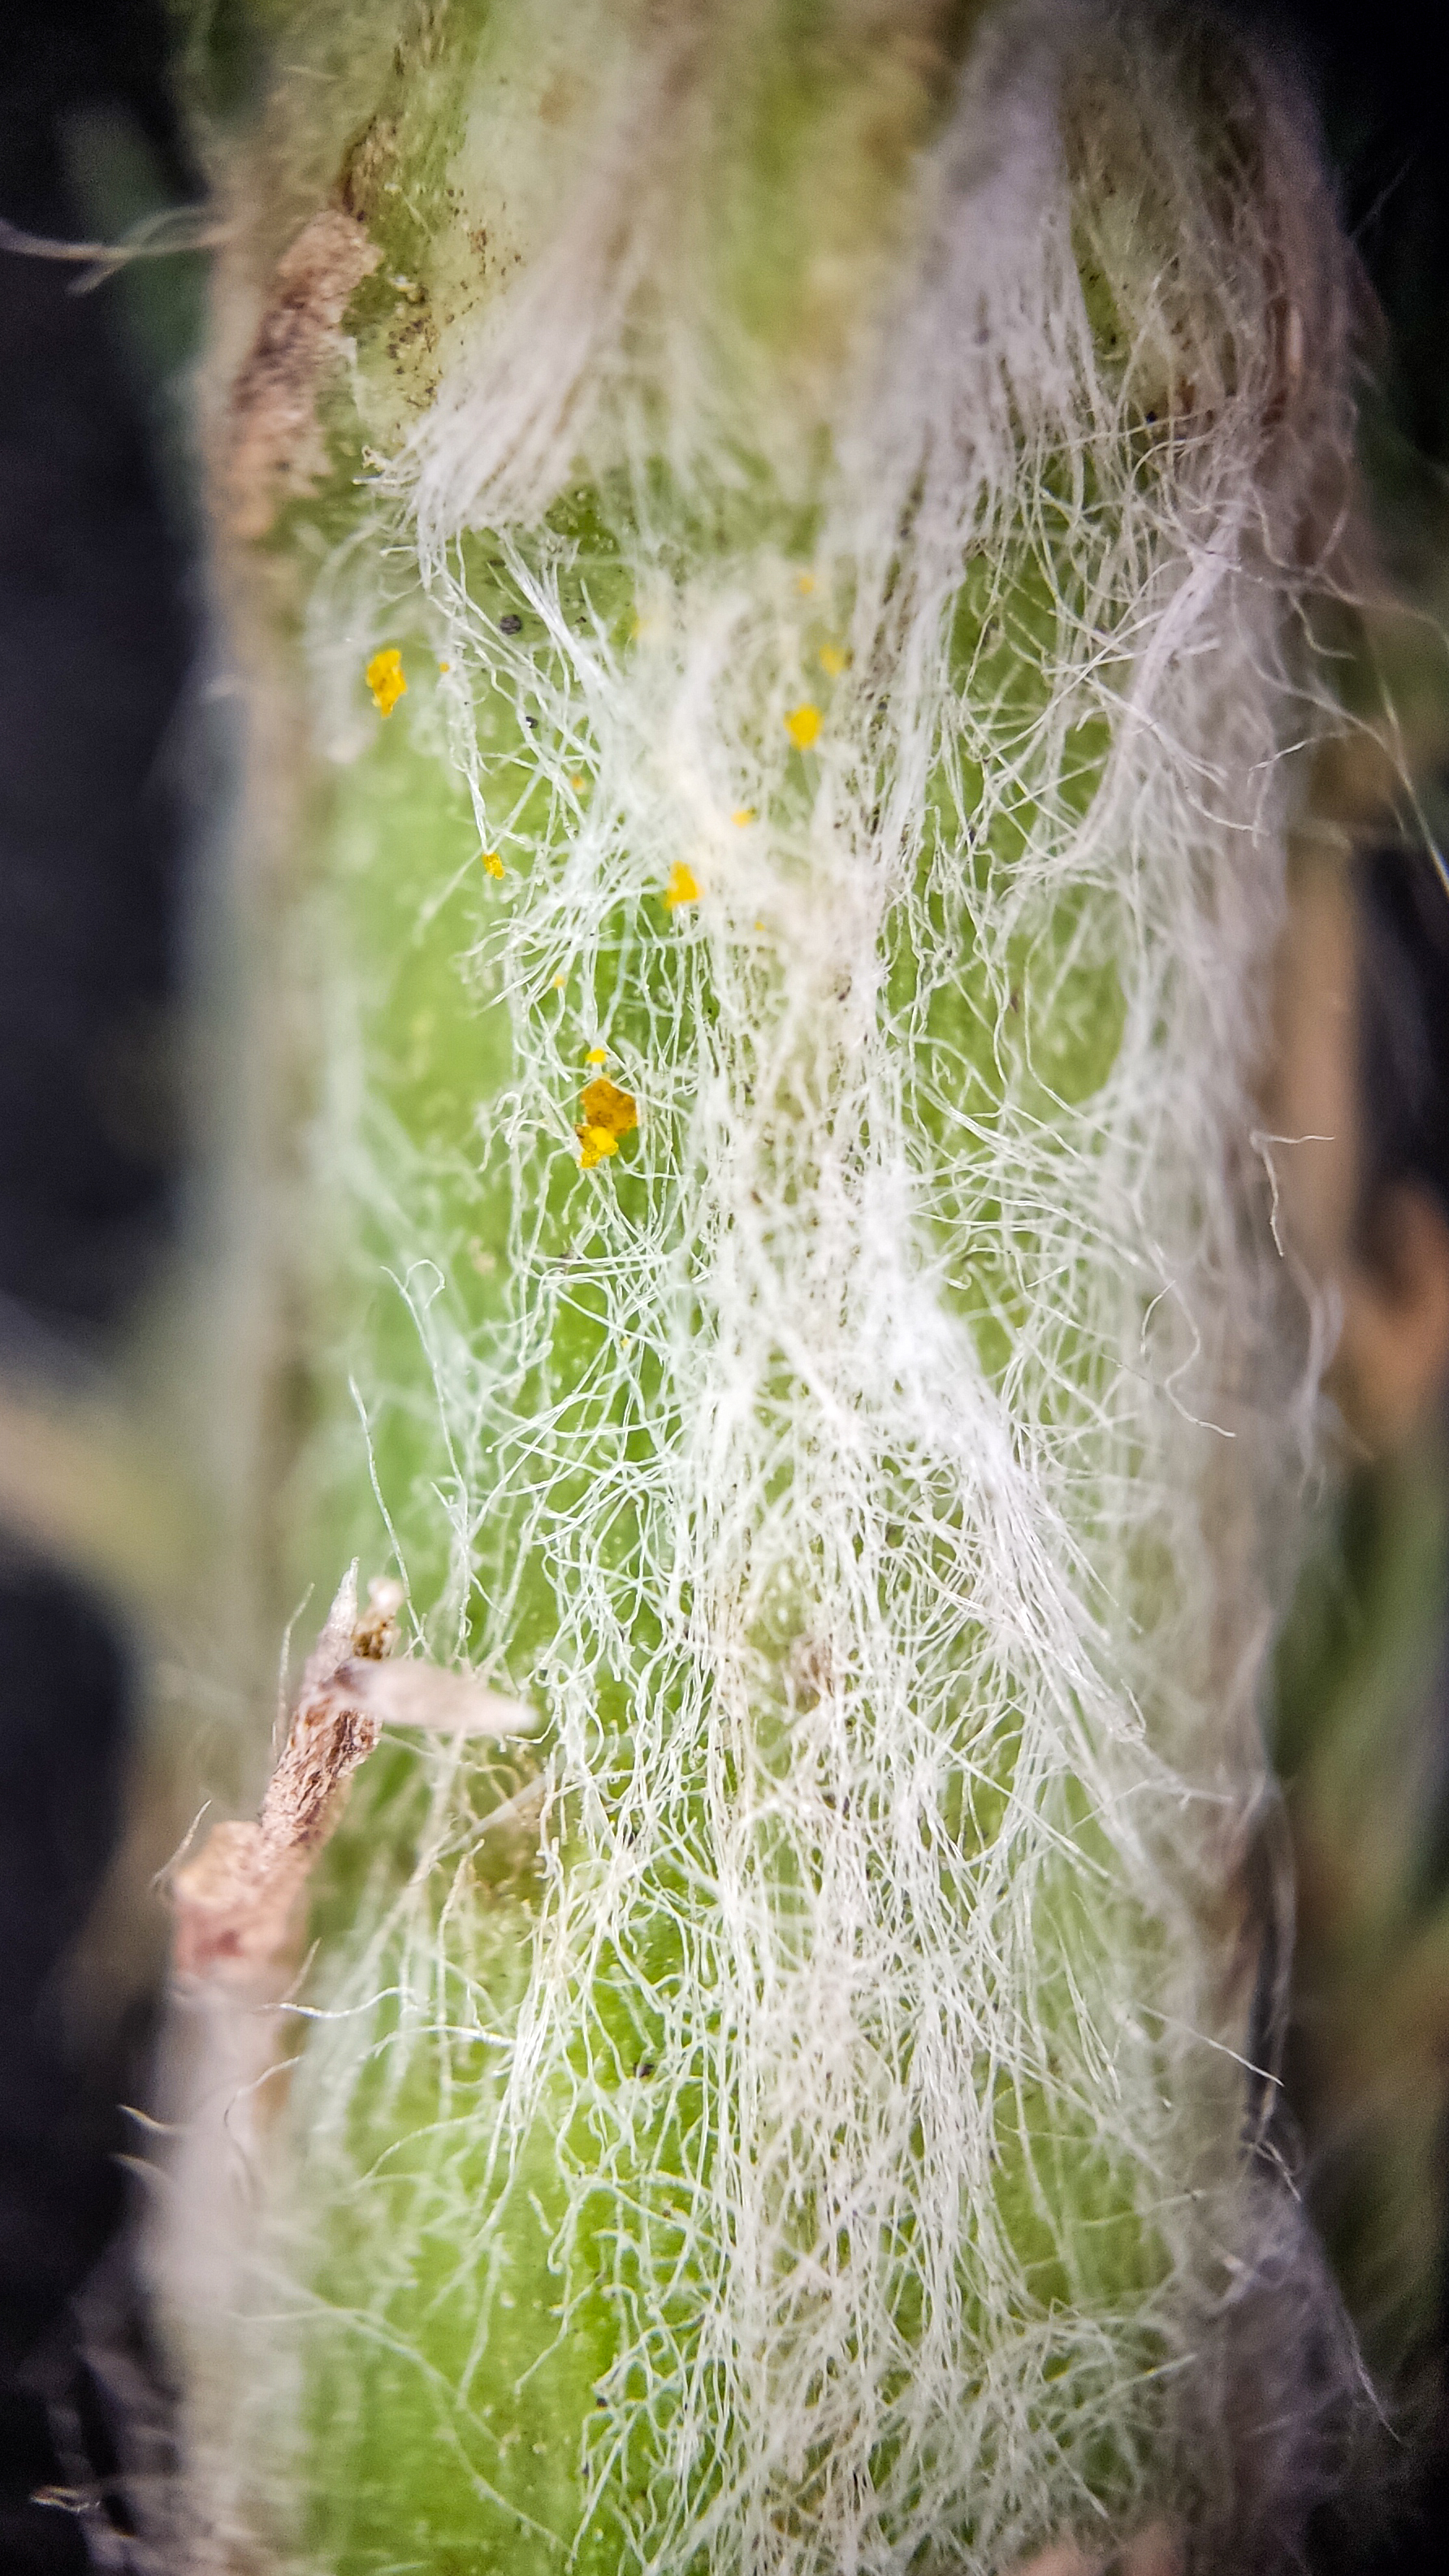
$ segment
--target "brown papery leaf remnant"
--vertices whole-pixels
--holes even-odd
[[[300,1960],[307,1884],[315,1860],[340,1819],[353,1773],[375,1746],[384,1725],[447,1735],[497,1738],[529,1733],[537,1721],[528,1707],[487,1687],[471,1673],[448,1670],[418,1656],[390,1661],[403,1588],[391,1579],[372,1582],[366,1611],[358,1612],[355,1564],[344,1578],[302,1677],[291,1723],[255,1821],[217,1823],[199,1855],[176,1871],[172,1884],[175,1971],[184,1984],[255,2006],[276,2002],[285,1992]]]
[[[344,1579],[303,1674],[293,1717],[256,1821],[216,1824],[199,1855],[176,1872],[171,1891],[175,1913],[174,1966],[180,1978],[224,1987],[259,2003],[284,1988],[299,1955],[304,1891],[313,1862],[339,1820],[352,1774],[379,1739],[380,1723],[343,1679],[347,1667],[381,1659],[391,1648],[402,1590],[396,1584],[372,1584],[368,1611],[358,1618],[355,1565]]]

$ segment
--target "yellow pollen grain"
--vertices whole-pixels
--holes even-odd
[[[638,1127],[637,1105],[632,1095],[614,1084],[605,1076],[598,1076],[583,1089],[579,1103],[584,1117],[574,1130],[580,1146],[580,1168],[587,1171],[615,1153],[620,1139]]]
[[[448,674],[451,670],[452,666],[450,660],[439,660],[438,667],[440,674]]]
[[[804,751],[815,742],[820,732],[822,720],[820,710],[812,703],[806,702],[792,710],[785,718],[786,731],[797,749]]]
[[[585,786],[585,781],[582,775],[575,775],[570,778],[570,785],[573,790],[580,790]]]
[[[400,648],[388,647],[378,651],[366,665],[365,678],[380,715],[385,718],[391,714],[401,696],[406,693],[408,685],[402,669]]]
[[[692,870],[683,861],[676,861],[672,866],[666,888],[661,899],[671,914],[677,907],[697,901],[701,891]]]
[[[565,989],[567,982],[567,975],[559,972],[553,979],[553,989],[558,990]]]
[[[737,827],[746,827],[756,819],[756,809],[749,807],[741,807],[733,812],[731,817],[733,824]]]
[[[482,856],[482,863],[488,875],[496,880],[502,880],[507,872],[498,852],[484,852]]]
[[[617,1139],[606,1129],[586,1123],[577,1126],[575,1131],[580,1147],[580,1169],[585,1170],[593,1169],[602,1159],[617,1153]]]
[[[607,1050],[601,1046],[589,1049],[585,1061],[592,1065],[601,1065],[607,1061]]]
[[[821,666],[830,677],[838,677],[847,667],[849,656],[841,647],[828,642],[820,649],[819,658]]]
[[[807,571],[801,571],[796,578],[796,589],[802,595],[812,594],[816,586],[815,575]]]
[[[616,1140],[633,1131],[638,1125],[637,1105],[633,1095],[613,1083],[607,1076],[598,1076],[583,1088],[580,1101],[584,1124],[592,1131],[601,1131]]]

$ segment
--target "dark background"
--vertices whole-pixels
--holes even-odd
[[[185,1167],[167,1093],[187,864],[188,684],[203,634],[184,423],[184,354],[197,326],[196,260],[143,309],[123,280],[77,296],[74,270],[0,251],[0,1369],[12,1384],[45,1375],[82,1384],[124,1328],[174,1228]],[[120,2098],[143,2087],[146,2015],[81,2047],[57,2004],[59,1970],[94,1900],[119,1832],[132,1706],[132,1656],[115,1612],[0,1532],[0,2576],[85,2567],[83,2521],[35,2495],[74,2470],[52,2439],[57,2392],[104,2470],[107,2423],[78,2355],[73,2301],[104,2255],[122,2213]],[[1392,554],[1405,566],[1449,537],[1449,123],[1436,40],[1444,8],[1231,0],[1225,14],[1268,31],[1293,55],[1318,101],[1347,219],[1387,321],[1365,429]],[[164,0],[40,0],[9,13],[0,61],[0,215],[38,235],[92,239],[99,216],[198,200],[202,188],[172,108]],[[1361,2569],[1437,2564],[1449,2526],[1442,2493],[1353,2562]]]
[[[160,387],[139,362],[112,285],[77,297],[73,271],[0,251],[0,1365],[13,1385],[46,1374],[83,1387],[126,1317],[169,1230],[181,1168],[163,1094],[167,1015],[174,997],[183,851],[178,725],[198,628],[184,499],[168,466]],[[87,2051],[68,2041],[56,1991],[63,1961],[93,1901],[118,1831],[131,1711],[130,1651],[114,1614],[0,1533],[0,2576],[84,2567],[88,2554],[75,2516],[29,2499],[60,2475],[42,2393],[68,2381],[71,2301],[120,2217],[122,2128],[117,2102],[145,2032],[112,2032]],[[87,236],[72,165],[92,126],[179,201],[198,193],[168,100],[165,17],[156,0],[57,5],[9,11],[0,61],[0,215],[40,235]]]

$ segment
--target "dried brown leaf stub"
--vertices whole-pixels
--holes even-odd
[[[214,1827],[199,1855],[176,1873],[172,1886],[175,1970],[182,1978],[262,1994],[285,1980],[299,1951],[304,1893],[312,1863],[338,1819],[352,1772],[376,1743],[380,1725],[336,1687],[344,1663],[386,1652],[392,1636],[394,1603],[371,1600],[368,1613],[359,1621],[355,1565],[345,1575],[303,1674],[289,1731],[277,1758],[256,1823],[228,1821]]]
[[[344,1577],[303,1673],[290,1724],[254,1823],[230,1821],[215,1825],[200,1853],[176,1872],[171,1890],[175,1916],[173,1959],[178,1977],[263,1999],[284,1987],[300,1956],[306,1891],[313,1863],[340,1819],[353,1773],[374,1748],[384,1724],[453,1736],[501,1737],[529,1732],[536,1722],[530,1709],[463,1674],[415,1657],[389,1662],[404,1592],[395,1581],[373,1581],[366,1610],[358,1611],[355,1564]]]

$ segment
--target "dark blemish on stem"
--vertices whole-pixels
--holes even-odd
[[[353,216],[339,208],[326,208],[303,228],[277,265],[251,350],[231,390],[222,473],[230,523],[237,536],[254,539],[268,533],[282,499],[311,491],[326,471],[327,458],[317,414],[318,396],[326,366],[340,351],[339,329],[345,307],[358,284],[377,266],[382,255]]]

